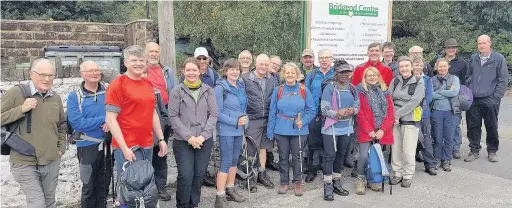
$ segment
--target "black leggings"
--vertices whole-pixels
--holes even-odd
[[[328,135],[322,134],[323,139],[324,155],[323,172],[324,176],[330,176],[333,172],[337,173],[341,173],[343,169],[343,163],[346,158],[348,154],[348,146],[351,141],[351,137],[347,135],[336,136],[336,147],[337,151],[335,151],[334,146],[333,135]]]

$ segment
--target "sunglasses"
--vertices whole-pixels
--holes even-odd
[[[198,57],[195,59],[200,60],[208,60],[208,58],[206,57]]]

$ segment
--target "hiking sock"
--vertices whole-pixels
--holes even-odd
[[[325,183],[332,183],[332,178],[333,180],[332,175],[324,175],[323,177],[325,178],[323,179]]]
[[[228,184],[227,183],[226,188],[233,188],[234,186],[234,184]]]
[[[259,167],[258,170],[258,172],[264,173],[265,172],[265,168]]]
[[[341,173],[339,173],[333,172],[332,178],[335,180],[341,180]]]
[[[225,191],[223,192],[217,192],[216,195],[219,196],[225,196]]]

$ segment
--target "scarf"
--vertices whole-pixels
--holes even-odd
[[[195,83],[190,83],[189,81],[185,79],[183,83],[183,84],[191,90],[194,90],[199,89],[202,83],[201,80],[197,80],[199,81]]]
[[[374,124],[376,129],[378,129],[381,125],[386,115],[387,108],[388,106],[387,102],[386,97],[379,84],[374,84],[376,85],[368,85],[368,99],[370,107],[373,113],[374,119]]]

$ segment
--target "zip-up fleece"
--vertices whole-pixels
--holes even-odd
[[[247,97],[245,93],[245,86],[240,78],[237,82],[238,90],[235,91],[231,88],[235,88],[224,79],[219,79],[214,89],[217,103],[218,111],[218,121],[216,125],[217,131],[218,136],[242,136],[243,132],[242,126],[238,126],[238,120],[243,114],[244,116],[247,105]],[[245,100],[242,103],[240,97]]]
[[[283,83],[283,89],[281,99],[277,99],[279,88],[281,87],[276,87],[273,92],[270,107],[269,119],[267,127],[267,136],[269,139],[273,139],[275,134],[291,136],[299,135],[299,130],[295,123],[298,113],[301,113],[302,129],[301,127],[300,135],[305,135],[309,134],[309,130],[308,126],[310,122],[315,116],[314,104],[312,95],[308,89],[304,87],[306,93],[305,100],[302,96],[299,88],[301,84],[296,84],[292,86]]]
[[[460,59],[457,55],[455,58],[451,60],[449,64],[450,64],[449,73],[458,77],[461,85],[465,85],[465,79],[467,72],[469,69],[469,67],[467,63],[462,59]],[[437,56],[430,62],[431,66],[435,66],[435,64],[440,57],[441,56]],[[434,71],[434,75],[437,75],[437,71]]]
[[[325,128],[325,123],[321,130],[321,133],[327,135],[332,135],[332,128],[334,127],[335,135],[349,135],[354,133],[355,116],[356,116],[359,110],[359,98],[357,90],[352,84],[348,83],[343,90],[338,84],[328,84],[323,91],[321,99],[321,112],[323,116],[331,118],[337,120],[331,127]],[[354,108],[354,115],[350,117],[344,118],[340,120],[336,119],[336,109],[345,109],[350,107]],[[333,102],[333,96],[336,100],[337,107],[336,108]]]
[[[482,67],[480,57],[478,53],[472,55],[469,70],[466,76],[466,84],[472,91],[475,98],[484,98],[492,95],[496,98],[502,98],[505,94],[508,83],[509,74],[505,58],[502,54],[492,51],[489,58]]]
[[[33,96],[37,101],[37,107],[31,110],[32,118],[31,133],[26,133],[27,125],[25,115],[21,110],[21,106],[25,100],[19,87],[12,87],[2,96],[1,103],[1,121],[2,125],[11,123],[19,119],[23,119],[18,130],[18,134],[35,148],[36,153],[36,157],[30,156],[25,156],[20,154],[15,151],[11,151],[9,161],[14,164],[35,165],[48,165],[59,157],[58,151],[64,153],[66,149],[66,119],[61,98],[57,93],[50,89],[44,97],[39,93],[34,93]]]
[[[205,140],[210,139],[212,136],[218,117],[218,111],[215,96],[213,89],[206,84],[202,83],[199,89],[199,97],[197,103],[195,101],[189,88],[182,84],[180,84],[171,91],[171,96],[169,101],[168,108],[171,125],[175,133],[177,141],[178,140],[188,141],[192,136],[203,136]]]
[[[247,101],[247,114],[250,120],[260,119],[262,118],[267,119],[270,106],[271,98],[272,93],[274,88],[279,85],[279,81],[276,76],[273,76],[269,73],[267,73],[267,79],[265,85],[265,91],[263,92],[254,74],[256,72],[252,71],[241,75],[246,87]]]
[[[413,110],[422,103],[421,102],[425,96],[425,87],[423,79],[418,79],[417,77],[413,76],[409,79],[407,83],[403,83],[404,81],[402,76],[400,75],[393,79],[391,83],[395,83],[394,82],[394,79],[400,80],[399,84],[397,85],[396,90],[394,84],[392,84],[389,86],[389,90],[392,96],[395,109],[395,119],[399,119],[401,121],[414,121],[413,116]],[[414,94],[412,96],[408,94],[409,84],[417,82],[417,86],[416,86]]]
[[[80,112],[78,104],[78,99],[76,91],[72,91],[68,96],[67,103],[67,115],[68,121],[71,125],[75,131],[81,132],[88,136],[99,139],[104,139],[104,132],[102,129],[102,125],[105,124],[106,111],[105,110],[105,95],[104,93],[106,89],[99,83],[100,88],[98,90],[94,95],[90,95],[84,88],[82,83],[81,85],[82,91],[85,96],[82,100],[82,112]],[[76,144],[77,147],[83,147],[92,145],[98,143],[91,141],[85,141],[77,141]]]

